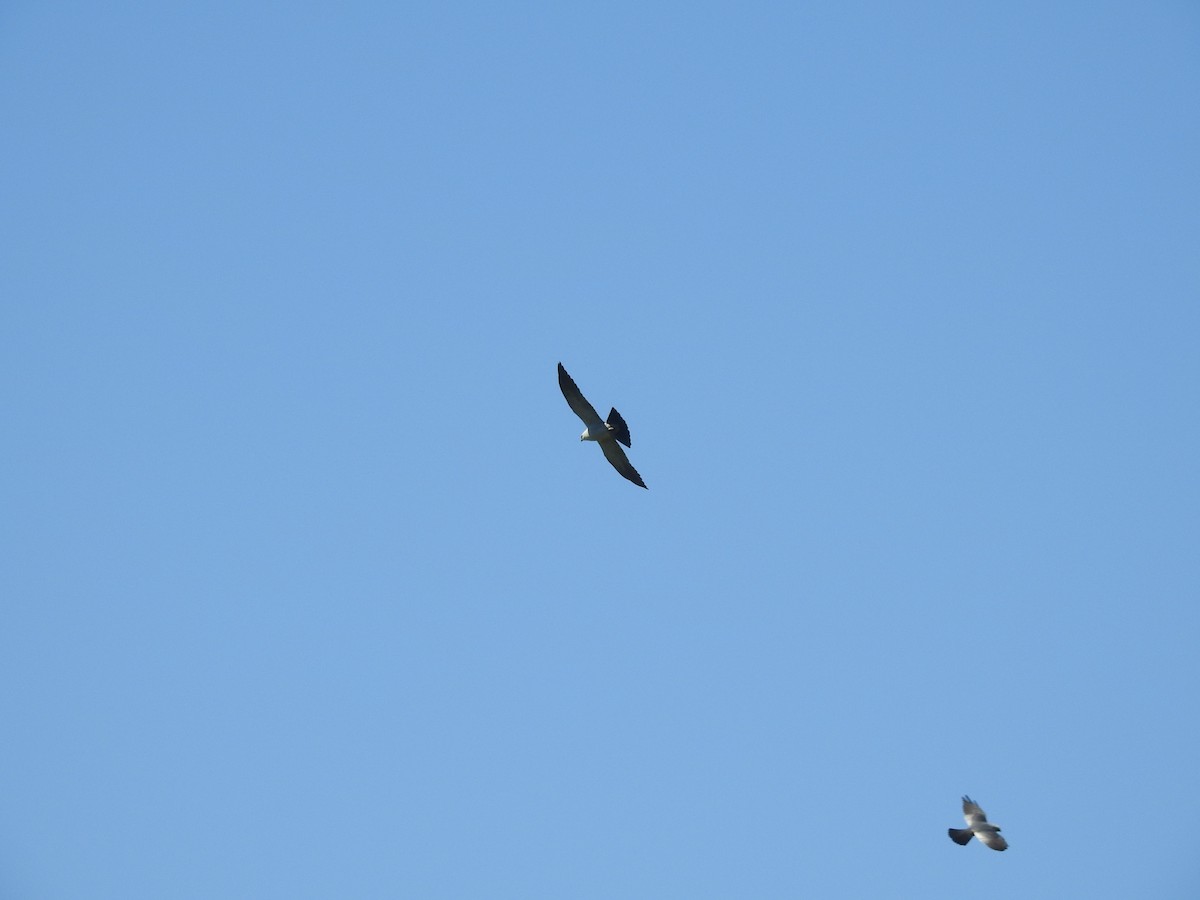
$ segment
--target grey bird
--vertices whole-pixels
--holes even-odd
[[[606,458],[623,477],[643,488],[647,487],[638,472],[630,463],[620,444],[631,447],[631,440],[628,426],[615,408],[611,409],[607,421],[602,420],[590,403],[585,398],[560,362],[558,366],[558,379],[560,388],[570,407],[586,426],[580,437],[580,441],[591,440],[599,444]]]
[[[968,827],[961,829],[952,828],[948,829],[949,836],[959,845],[967,845],[973,836],[993,850],[1002,851],[1007,849],[1008,845],[1006,840],[1000,834],[1000,827],[988,822],[984,811],[973,801],[969,797],[963,796],[963,807],[964,817]]]

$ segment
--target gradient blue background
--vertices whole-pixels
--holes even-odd
[[[1200,487],[1200,7],[1193,3],[121,4],[8,2],[0,13],[0,461],[0,895],[13,898],[274,898],[1197,897],[1200,853],[1188,819],[1200,803]],[[596,406],[625,414],[647,493],[616,476],[563,401],[554,378],[560,359]],[[1012,842],[1007,854],[949,842],[963,792],[979,801]]]

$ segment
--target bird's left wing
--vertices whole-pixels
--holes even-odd
[[[993,832],[985,832],[977,835],[981,841],[993,850],[1002,851],[1006,850],[1008,846],[1007,842],[1004,837],[997,833]]]
[[[595,410],[582,394],[575,383],[560,362],[558,366],[558,379],[561,390],[570,407],[589,429],[596,428],[596,434],[602,433],[604,429],[604,423]]]

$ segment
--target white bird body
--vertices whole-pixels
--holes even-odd
[[[580,438],[581,442],[589,440],[594,441],[613,440],[612,427],[602,422],[603,432],[593,435],[590,427],[584,430]]]

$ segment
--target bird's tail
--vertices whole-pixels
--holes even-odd
[[[611,408],[606,424],[612,428],[614,437],[621,443],[627,447],[631,447],[631,442],[630,433],[627,425],[624,420],[615,408]]]
[[[960,845],[965,845],[969,843],[973,836],[972,830],[968,829],[961,829],[949,828],[948,831],[950,838]]]

